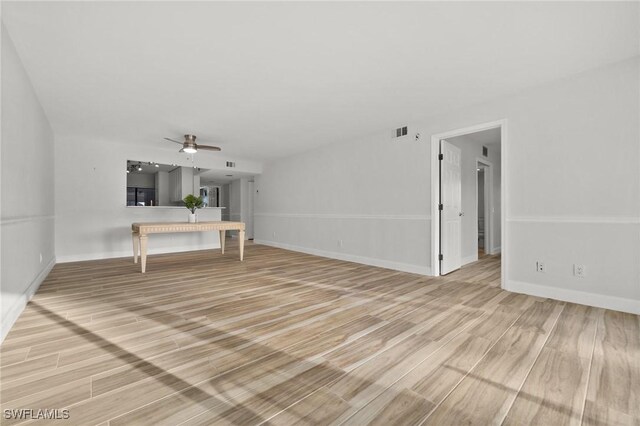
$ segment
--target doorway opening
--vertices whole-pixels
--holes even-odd
[[[431,140],[432,166],[432,202],[431,216],[432,254],[431,258],[432,274],[436,276],[449,274],[465,267],[467,273],[478,262],[491,257],[494,265],[498,264],[493,285],[505,286],[507,266],[506,240],[506,187],[505,183],[506,149],[506,119],[433,135]]]
[[[493,182],[491,182],[493,174],[492,164],[486,160],[477,158],[476,161],[476,189],[477,211],[477,245],[478,259],[494,253],[495,249],[492,239],[492,234],[491,223],[493,203]]]

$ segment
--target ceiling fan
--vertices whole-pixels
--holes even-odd
[[[188,135],[184,135],[184,141],[180,142],[169,138],[164,138],[164,139],[181,145],[184,147],[178,152],[195,153],[200,149],[204,150],[217,151],[221,151],[221,148],[214,146],[203,145],[195,143],[196,137],[195,135],[191,135],[187,134]]]

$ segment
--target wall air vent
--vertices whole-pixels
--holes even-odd
[[[482,146],[482,154],[484,157],[488,157],[488,147],[484,146]]]
[[[406,126],[402,127],[395,129],[392,135],[393,138],[399,138],[407,135],[408,133],[408,128],[409,127]]]
[[[227,161],[226,163],[226,167],[232,168],[237,166],[236,165],[235,162]]]

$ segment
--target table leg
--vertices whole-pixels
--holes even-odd
[[[224,230],[219,230],[220,238],[221,253],[224,254],[225,249],[225,245],[226,231]]]
[[[146,269],[147,249],[147,236],[145,235],[140,235],[139,239],[140,249],[141,265],[141,269],[142,273],[145,273]]]
[[[239,240],[240,260],[243,261],[244,246],[245,236],[245,232],[244,230],[240,230],[238,235],[239,239]]]
[[[138,262],[139,248],[139,234],[136,232],[132,232],[133,249],[134,263],[135,264],[139,263]]]

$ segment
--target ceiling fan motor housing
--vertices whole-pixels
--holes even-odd
[[[187,134],[185,135],[184,136],[185,140],[183,145],[183,149],[190,149],[197,150],[197,146],[195,142],[197,136],[193,135]]]

